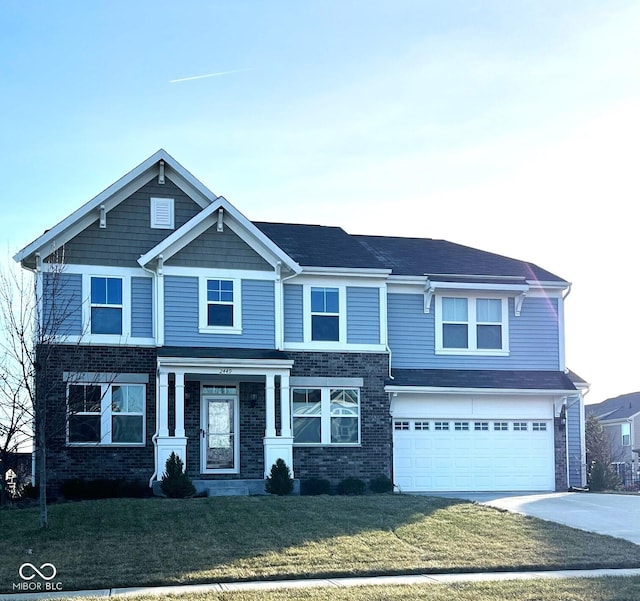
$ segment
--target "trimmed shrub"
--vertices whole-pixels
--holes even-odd
[[[162,477],[161,486],[161,490],[167,497],[174,498],[185,498],[193,496],[196,491],[188,475],[185,473],[183,462],[173,451],[166,462],[166,470]]]
[[[61,486],[60,491],[65,498],[69,500],[90,500],[110,498],[122,498],[126,497],[135,498],[141,498],[151,496],[151,491],[146,483],[138,481],[131,481],[123,479],[96,479],[92,480],[76,479],[64,480]]]
[[[390,478],[384,475],[381,475],[369,481],[369,489],[374,493],[385,493],[393,491],[393,484]]]
[[[363,495],[365,492],[365,482],[358,478],[353,477],[349,477],[342,480],[338,485],[337,490],[338,494],[343,495]]]
[[[309,478],[300,481],[300,495],[315,495],[330,494],[331,490],[331,485],[329,480],[320,478]]]
[[[267,477],[265,485],[265,491],[270,494],[280,495],[278,496],[286,495],[292,492],[294,484],[289,467],[283,459],[279,458],[272,466],[270,471],[270,475]]]

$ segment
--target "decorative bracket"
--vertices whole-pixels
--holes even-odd
[[[100,205],[99,212],[100,215],[99,220],[99,226],[102,230],[106,228],[106,210],[105,205]]]
[[[431,302],[435,289],[431,282],[427,281],[427,283],[424,295],[424,313],[426,314],[430,313]]]
[[[159,167],[158,184],[164,184],[165,182],[165,164],[163,160],[162,159],[159,163]]]
[[[162,274],[163,276],[163,267],[164,259],[162,254],[158,256],[157,261],[157,274],[161,276]]]
[[[217,232],[223,232],[224,228],[223,222],[224,210],[221,206],[218,210],[217,227]]]
[[[523,303],[527,293],[528,292],[524,291],[522,293],[515,297],[514,302],[514,312],[515,316],[520,316]]]

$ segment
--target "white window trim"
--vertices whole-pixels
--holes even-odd
[[[199,298],[198,302],[199,310],[199,332],[203,334],[229,334],[238,335],[242,334],[242,291],[241,280],[237,278],[224,277],[216,274],[213,275],[199,276]],[[208,280],[220,280],[231,281],[233,285],[233,326],[212,326],[208,325],[208,309],[207,286]]]
[[[66,392],[66,405],[67,417],[66,440],[67,446],[78,447],[142,447],[146,446],[146,385],[139,382],[131,382],[119,381],[110,383],[82,381],[71,381],[67,383]],[[97,442],[73,442],[69,440],[69,423],[71,415],[69,411],[69,388],[74,385],[83,386],[100,386],[101,392],[101,440]],[[112,387],[115,386],[139,386],[143,388],[142,398],[143,402],[142,413],[142,441],[128,443],[111,441],[112,423]],[[95,413],[85,412],[79,412],[73,415],[95,415]]]
[[[347,285],[324,283],[303,284],[303,317],[304,323],[303,328],[304,348],[312,347],[321,350],[323,349],[330,350],[347,347]],[[321,314],[324,315],[337,315],[339,320],[339,339],[336,341],[317,341],[312,339],[312,322],[311,299],[311,292],[312,288],[330,288],[338,290],[339,300],[339,311],[337,314],[333,313]]]
[[[311,389],[320,390],[321,394],[321,441],[312,443],[294,443],[294,446],[305,447],[318,447],[322,446],[339,447],[356,447],[361,446],[362,401],[361,396],[361,389],[358,387],[336,386],[327,387],[309,386],[292,386],[290,395],[291,399],[291,417],[293,422],[295,415],[293,405],[293,391],[296,389]],[[331,390],[344,390],[346,389],[357,390],[358,396],[358,435],[357,442],[351,443],[331,443]]]
[[[175,229],[175,202],[173,198],[155,197],[150,197],[150,227],[153,229]],[[165,205],[168,207],[169,217],[169,221],[165,223],[159,222],[157,219],[157,213],[158,209],[161,205]]]
[[[442,355],[466,355],[489,356],[509,356],[509,330],[508,297],[496,294],[463,294],[457,292],[443,292],[436,295],[435,336],[435,353]],[[465,298],[468,302],[468,348],[444,348],[443,343],[443,321],[442,300],[444,298]],[[476,299],[495,299],[501,301],[501,313],[502,321],[501,325],[502,343],[502,349],[477,349],[477,334]]]

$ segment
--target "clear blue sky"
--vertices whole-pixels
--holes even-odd
[[[568,365],[592,384],[588,403],[640,388],[636,344],[640,331],[635,305],[640,291],[636,258],[640,115],[640,3],[631,1],[549,0],[521,1],[364,0],[280,1],[35,1],[0,0],[0,204],[0,238],[12,254],[162,147],[216,193],[224,195],[251,219],[342,225],[349,232],[441,238],[534,262],[574,283],[566,304]]]

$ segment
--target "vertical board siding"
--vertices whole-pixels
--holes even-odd
[[[566,424],[567,432],[569,486],[581,487],[585,485],[582,475],[583,471],[583,453],[581,441],[582,419],[581,420],[582,406],[579,395],[574,395],[567,398],[567,420]]]
[[[389,344],[392,351],[393,367],[400,368],[429,369],[498,369],[559,370],[559,332],[557,318],[558,299],[544,298],[525,298],[520,316],[514,316],[514,300],[509,298],[509,340],[510,352],[508,356],[477,356],[435,355],[435,299],[432,299],[431,312],[425,315],[423,308],[423,294],[388,294],[388,316]]]
[[[199,333],[198,288],[198,277],[165,276],[165,344],[171,346],[256,348],[275,348],[275,304],[274,283],[270,281],[243,280],[241,285],[242,321],[242,335]]]
[[[131,333],[132,337],[142,337],[149,338],[153,337],[153,279],[145,277],[131,277]]]
[[[347,342],[351,344],[380,344],[380,294],[378,288],[366,287],[347,287]]]
[[[296,284],[285,284],[283,296],[284,308],[284,342],[303,342],[303,286]]]
[[[42,310],[43,328],[49,335],[60,336],[81,336],[83,332],[82,321],[82,276],[78,274],[70,274],[60,273],[56,274],[44,273],[43,278],[43,289]]]

